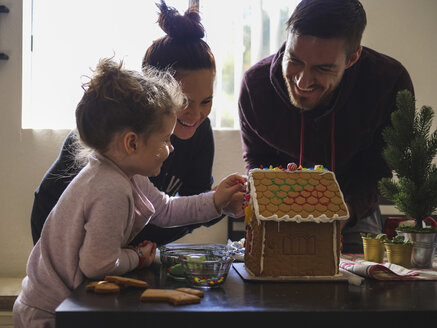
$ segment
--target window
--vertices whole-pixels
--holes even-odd
[[[32,48],[29,56],[24,58],[29,67],[22,76],[29,81],[22,82],[29,87],[23,89],[23,128],[36,128],[69,129],[75,126],[74,110],[83,93],[81,86],[101,57],[113,57],[123,60],[126,68],[140,70],[143,55],[152,41],[162,36],[163,33],[156,22],[158,9],[154,3],[160,1],[128,0],[121,2],[113,0],[77,0],[73,2],[65,0],[54,1],[48,0],[40,0],[32,2]],[[200,12],[206,32],[206,39],[216,57],[217,71],[213,108],[210,117],[214,128],[239,128],[237,105],[241,78],[244,71],[260,59],[277,51],[281,44],[285,39],[285,23],[298,1],[282,0],[199,0]],[[177,8],[180,12],[184,12],[188,6],[189,0],[166,0],[167,5]]]
[[[238,111],[238,97],[240,89],[240,84],[244,71],[261,59],[276,52],[285,39],[285,24],[299,0],[244,0],[232,1],[200,0],[200,11],[206,32],[206,40],[210,46],[216,58],[217,64],[217,76],[213,108],[210,117],[214,128],[239,128]]]

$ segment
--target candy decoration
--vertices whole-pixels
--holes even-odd
[[[325,176],[323,170],[320,166],[316,173],[315,169],[310,175],[310,169],[304,169],[309,173],[304,175],[301,171],[288,172],[289,177],[277,175],[271,175],[271,173],[259,172],[254,173],[253,178],[254,187],[258,188],[256,202],[262,200],[268,203],[268,209],[263,205],[263,209],[259,208],[259,213],[263,216],[267,217],[278,212],[287,213],[291,211],[295,213],[305,212],[306,215],[301,218],[309,218],[309,216],[318,217],[323,213],[332,213],[331,217],[335,214],[339,216],[346,215],[347,211],[346,207],[342,203],[342,196],[340,191],[335,186],[334,181],[329,174]],[[254,205],[250,205],[253,212],[254,210]],[[245,223],[250,222],[248,219]],[[255,215],[255,213],[250,214]]]
[[[289,163],[287,166],[287,168],[289,171],[293,171],[297,170],[297,166],[296,163],[292,162],[294,163]]]
[[[246,206],[244,210],[245,214],[245,218],[244,223],[247,224],[250,222],[253,216],[253,211],[251,206]]]
[[[220,284],[224,281],[224,276],[218,277],[208,277],[204,276],[200,278],[199,277],[195,277],[194,279],[194,282],[199,285],[207,285],[212,286]]]
[[[259,168],[262,170],[273,170],[277,171],[280,170],[284,171],[287,170],[291,171],[300,170],[326,170],[326,168],[322,165],[315,165],[314,168],[305,168],[301,165],[298,167],[296,163],[293,162],[288,164],[286,169],[283,168],[282,165],[279,165],[279,167],[273,167],[271,164],[268,168],[264,168],[261,164]]]

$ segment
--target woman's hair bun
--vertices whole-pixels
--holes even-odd
[[[197,7],[190,7],[182,16],[174,7],[168,7],[165,2],[161,0],[161,3],[157,5],[160,10],[160,14],[158,20],[159,25],[164,32],[170,37],[176,39],[185,40],[183,41],[189,40],[200,39],[204,37],[205,33],[204,26],[200,23],[201,19]]]

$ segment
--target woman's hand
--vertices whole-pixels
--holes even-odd
[[[246,178],[240,175],[236,174],[232,174],[222,180],[219,185],[215,188],[214,201],[216,208],[219,213],[223,209],[227,212],[234,213],[232,214],[236,217],[242,216],[242,209],[244,197],[244,194],[246,190],[245,184],[247,180]]]

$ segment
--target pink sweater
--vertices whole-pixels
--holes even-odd
[[[22,283],[21,301],[25,304],[54,313],[56,307],[76,288],[83,282],[86,277],[93,279],[101,279],[106,275],[121,275],[136,268],[138,264],[138,256],[133,250],[126,248],[130,240],[149,222],[165,227],[208,221],[220,215],[216,210],[213,200],[213,192],[187,197],[170,197],[156,189],[147,177],[139,176],[130,179],[112,162],[99,154],[94,154],[87,165],[67,188],[50,214],[43,228],[41,238],[31,252],[27,266],[27,274]]]

